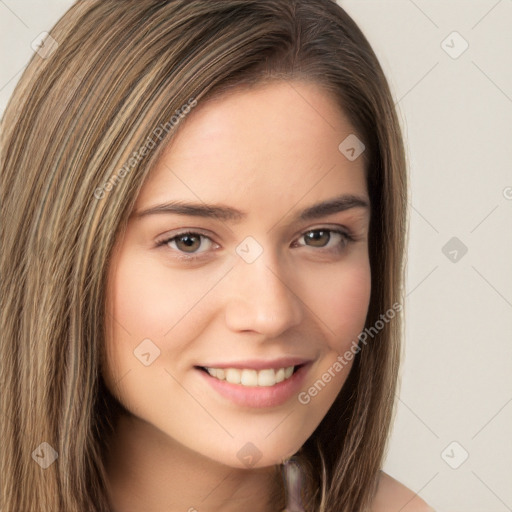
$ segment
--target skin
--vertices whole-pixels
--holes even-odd
[[[143,186],[125,232],[117,239],[108,273],[106,358],[102,373],[109,390],[129,412],[120,418],[107,462],[110,496],[116,512],[233,511],[276,512],[267,498],[279,483],[271,468],[299,450],[323,418],[348,377],[351,361],[305,406],[299,403],[295,394],[283,405],[265,408],[242,407],[232,403],[209,386],[193,366],[214,362],[299,356],[313,361],[301,390],[307,390],[343,354],[362,331],[370,299],[371,275],[368,254],[369,209],[358,207],[306,221],[293,220],[297,213],[312,205],[343,194],[352,194],[369,201],[362,156],[351,162],[337,149],[340,142],[355,131],[332,98],[316,84],[283,81],[238,91],[197,105],[190,113]],[[135,213],[172,200],[225,205],[247,212],[246,218],[236,221],[161,213],[138,218]],[[247,236],[253,237],[264,252],[249,264],[235,251]],[[133,354],[143,339],[150,339],[161,353],[146,367]],[[249,468],[236,454],[249,442],[257,447],[261,458]],[[181,237],[157,248],[157,241],[167,240],[188,229],[206,236],[196,238],[190,249]],[[347,229],[355,241],[345,244],[341,236],[325,229]],[[307,240],[305,235],[322,227],[325,233],[317,240]],[[198,254],[202,257],[194,262],[179,260],[179,254]]]
[[[414,492],[386,473],[381,472],[378,489],[372,505],[371,512],[435,512],[435,510],[431,507]]]

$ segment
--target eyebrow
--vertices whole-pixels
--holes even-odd
[[[143,210],[133,212],[133,215],[137,220],[151,215],[160,214],[173,214],[209,218],[217,220],[233,222],[239,222],[247,217],[247,213],[228,206],[220,204],[188,203],[180,201],[171,201],[165,203],[156,205]],[[370,206],[368,201],[362,197],[351,194],[346,194],[313,205],[308,207],[295,216],[294,221],[308,221],[317,219],[332,214],[356,208],[363,208],[369,210]]]

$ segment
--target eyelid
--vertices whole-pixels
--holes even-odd
[[[155,245],[157,246],[181,235],[190,234],[196,234],[201,235],[206,238],[212,239],[212,233],[204,230],[200,228],[183,228],[178,230],[167,233],[159,237],[155,241]]]
[[[158,237],[155,241],[156,246],[162,241],[166,241],[177,236],[189,233],[200,234],[210,239],[216,235],[212,232],[202,228],[190,227],[188,228],[177,228],[176,230],[172,230]],[[308,228],[299,230],[292,235],[294,239],[299,237],[311,231],[319,230],[323,229],[332,231],[341,230],[348,236],[355,236],[358,230],[353,230],[344,225],[324,223],[324,224],[315,225]]]
[[[179,237],[188,234],[200,235],[200,236],[208,239],[215,246],[220,246],[212,238],[212,237],[204,233],[202,229],[190,228],[181,230],[175,233],[170,233],[158,238],[155,242],[156,248],[164,247],[170,242]],[[203,259],[209,257],[208,250],[192,253],[187,253],[169,247],[168,249],[175,253],[175,258],[182,261],[190,261]]]
[[[324,230],[335,234],[339,234],[343,237],[342,248],[338,245],[332,248],[310,246],[319,252],[330,253],[342,252],[348,245],[361,239],[361,236],[357,236],[355,232],[345,226],[324,224],[307,228],[300,231],[294,237],[293,247],[310,247],[305,244],[297,244],[297,241],[308,233],[315,231],[320,231]],[[188,234],[199,235],[210,240],[212,244],[219,246],[208,233],[211,233],[200,228],[182,228],[175,232],[171,232],[161,236],[155,242],[156,248],[163,247],[176,238]],[[198,261],[210,257],[210,251],[206,250],[201,252],[189,253],[183,252],[175,249],[169,248],[174,254],[176,259],[184,261]]]

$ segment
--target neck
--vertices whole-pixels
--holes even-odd
[[[203,456],[178,443],[158,429],[132,415],[122,414],[118,419],[106,460],[107,482],[113,512],[131,512],[137,510],[148,512],[232,512],[243,510],[254,512],[277,512],[282,510],[281,474],[275,467],[244,469],[230,467]]]

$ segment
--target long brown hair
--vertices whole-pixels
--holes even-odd
[[[402,300],[407,192],[405,156],[398,119],[386,78],[368,41],[348,14],[332,0],[84,0],[76,2],[50,31],[53,42],[32,57],[11,98],[2,121],[1,188],[1,376],[1,512],[110,512],[106,491],[103,457],[116,405],[105,388],[99,369],[104,340],[106,280],[110,253],[117,236],[123,230],[142,184],[176,129],[155,137],[155,128],[163,126],[191,101],[203,102],[230,89],[269,80],[310,80],[332,92],[365,145],[367,181],[372,210],[369,238],[372,287],[366,327],[384,324],[369,342],[361,343],[347,381],[324,419],[296,455],[305,475],[303,498],[307,512],[352,512],[368,508],[375,492],[394,411],[402,330],[400,314],[385,324],[380,316]],[[34,462],[36,449],[50,451],[45,441],[59,456],[46,470]],[[151,140],[153,145],[146,155],[135,154]]]

